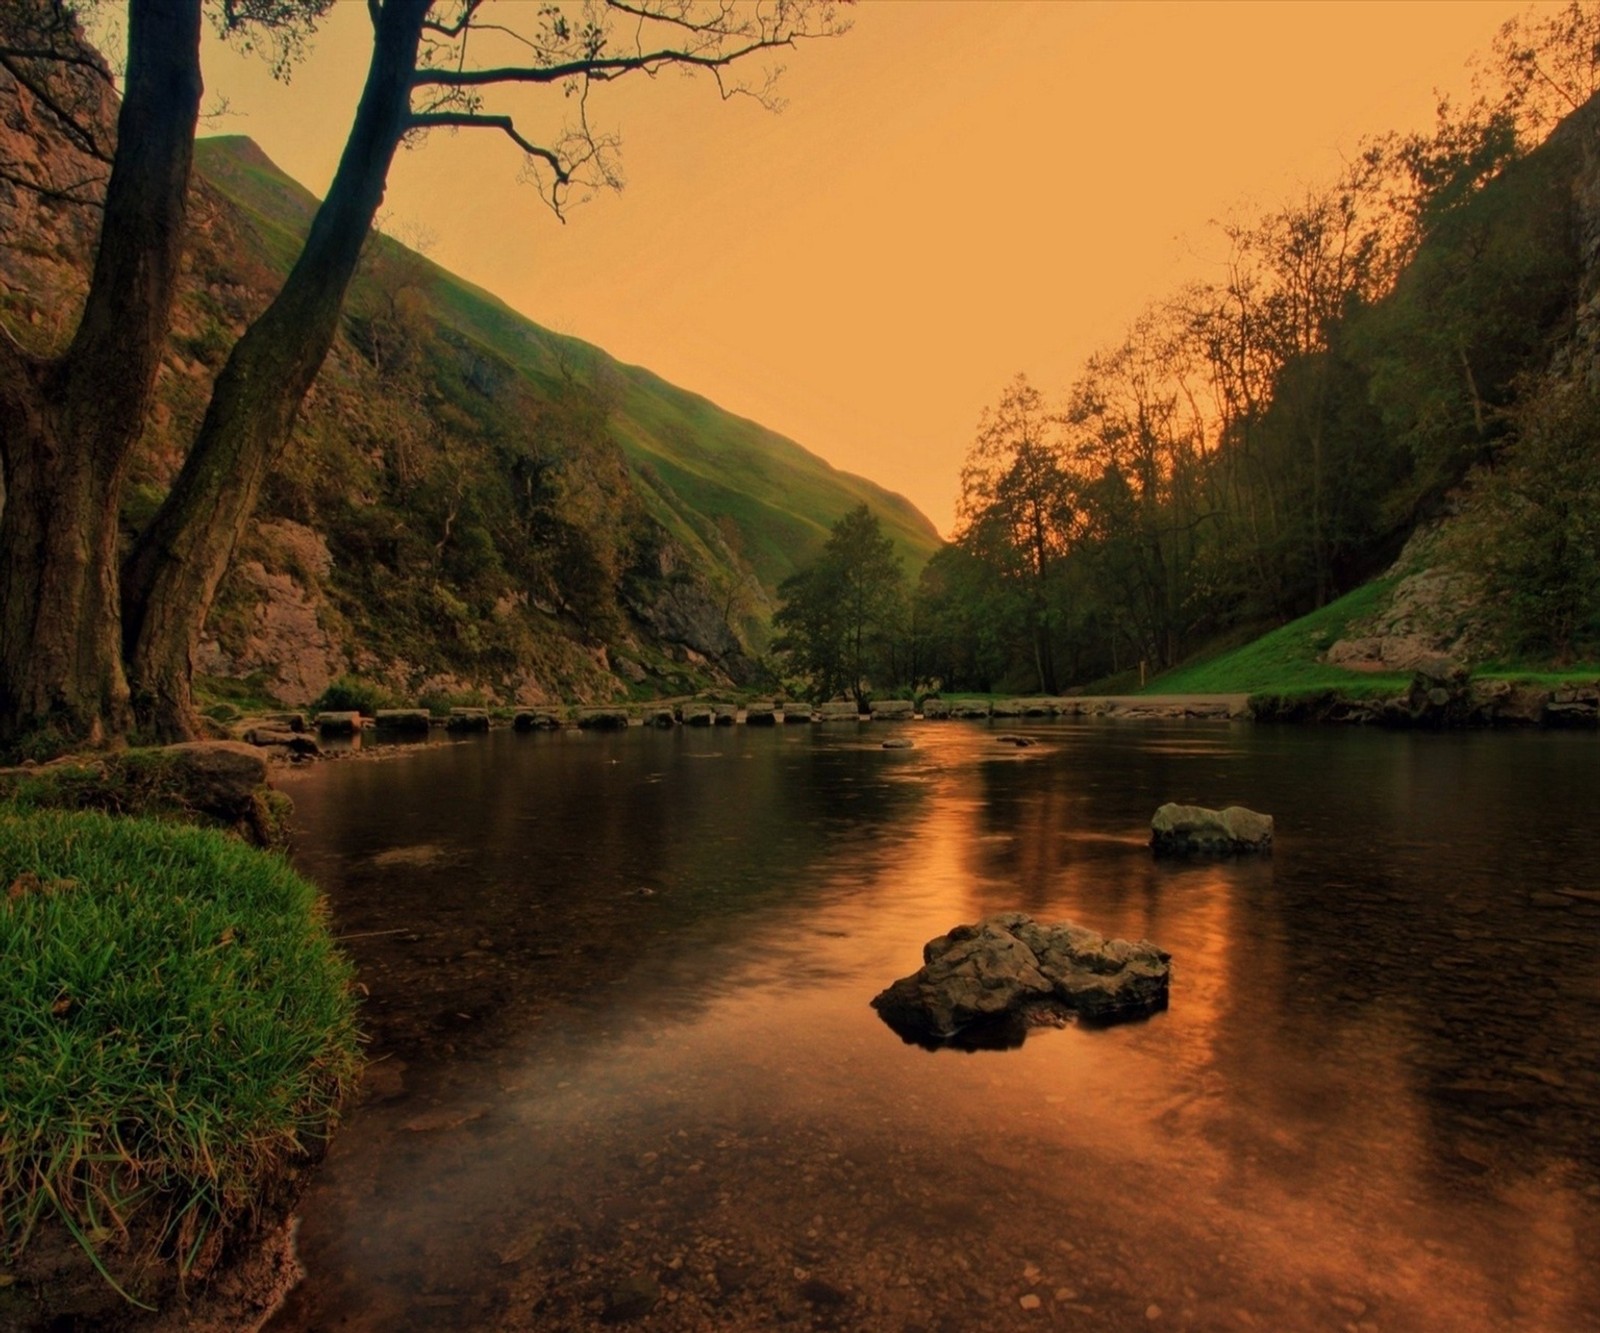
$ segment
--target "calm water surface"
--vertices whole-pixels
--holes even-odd
[[[1036,724],[1027,751],[999,745],[987,725],[955,723],[488,736],[385,762],[328,763],[294,775],[300,867],[328,890],[337,929],[362,968],[375,1063],[368,1088],[306,1200],[300,1242],[309,1274],[274,1329],[580,1329],[610,1321],[644,1329],[964,1329],[1593,1330],[1600,1327],[1600,879],[1595,858],[1600,747],[1591,735],[1400,735],[1211,724]],[[1160,944],[1175,957],[1169,1012],[1112,1030],[1040,1030],[1015,1052],[929,1053],[901,1043],[867,1005],[874,992],[919,965],[921,943],[957,923],[1009,908]],[[1278,819],[1272,858],[1192,864],[1153,861],[1146,845],[1149,815],[1167,799],[1261,808]]]

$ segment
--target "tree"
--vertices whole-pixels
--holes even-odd
[[[523,153],[524,167],[557,214],[584,192],[617,184],[615,138],[592,128],[590,95],[616,79],[677,68],[708,73],[725,98],[743,92],[771,104],[773,71],[754,82],[735,79],[733,67],[844,27],[829,0],[775,0],[740,6],[716,0],[601,0],[524,7],[487,0],[367,0],[374,35],[369,69],[340,164],[298,259],[273,302],[234,344],[178,478],[124,564],[119,562],[117,514],[129,460],[150,404],[175,294],[202,81],[198,47],[204,8],[224,30],[268,44],[286,69],[326,0],[129,0],[127,69],[94,272],[77,334],[58,357],[32,355],[9,337],[0,338],[0,746],[47,727],[66,741],[95,742],[139,724],[157,737],[182,738],[196,731],[190,681],[199,634],[237,540],[336,334],[344,298],[381,201],[390,164],[400,143],[435,129],[487,130],[507,137]],[[48,84],[50,62],[76,58],[65,0],[23,0],[0,29],[0,59]],[[488,99],[502,89],[549,90],[564,97],[570,118],[554,139],[538,142]]]
[[[819,698],[846,691],[861,705],[868,700],[873,669],[881,663],[892,668],[892,649],[903,618],[905,598],[901,558],[881,529],[879,521],[864,503],[837,520],[818,560],[783,581],[779,588],[780,606],[772,621],[781,632],[773,647],[787,654],[792,665],[810,680]]]
[[[1070,546],[1076,517],[1073,480],[1058,433],[1058,418],[1047,410],[1041,394],[1020,373],[1003,393],[997,406],[981,414],[977,437],[962,468],[957,541],[1026,590],[1039,690],[1054,695],[1058,687],[1053,637],[1053,593],[1059,568]]]

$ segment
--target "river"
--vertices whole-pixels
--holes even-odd
[[[433,743],[401,759],[314,764],[284,782],[297,805],[296,865],[328,891],[334,926],[360,967],[374,1071],[301,1208],[304,1281],[269,1327],[280,1330],[831,1328],[951,1332],[988,1329],[1593,1330],[1600,1326],[1600,742],[1562,734],[1401,734],[1224,723],[1037,722],[1026,750],[1000,744],[989,724],[945,722],[522,735]],[[872,994],[919,964],[921,943],[958,923],[1010,908],[1160,945],[1174,956],[1170,1009],[1147,1021],[1105,1029],[1037,1030],[1017,1051],[932,1053],[902,1043],[868,1007]],[[1151,858],[1149,816],[1165,800],[1250,806],[1277,818],[1272,856],[1186,863]]]

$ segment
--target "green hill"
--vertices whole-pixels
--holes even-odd
[[[792,441],[638,367],[622,364],[594,345],[542,328],[487,292],[418,257],[427,272],[430,316],[506,362],[544,392],[558,394],[569,376],[590,387],[607,382],[619,395],[610,426],[657,514],[679,536],[693,541],[704,522],[727,516],[741,536],[746,560],[769,592],[820,546],[833,522],[860,502],[869,505],[905,559],[912,578],[940,542],[935,528],[908,500],[862,477],[840,471]],[[308,227],[319,200],[279,170],[247,136],[222,136],[198,141],[197,165],[210,182],[249,215],[280,262],[288,263]]]

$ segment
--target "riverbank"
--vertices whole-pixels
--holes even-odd
[[[283,860],[245,843],[283,840],[286,799],[264,787],[266,764],[258,751],[227,743],[203,743],[154,751],[124,751],[0,773],[0,958],[0,1050],[7,1052],[0,1111],[0,1328],[236,1329],[260,1323],[296,1278],[288,1221],[360,1069],[353,972],[327,932],[322,895]]]

